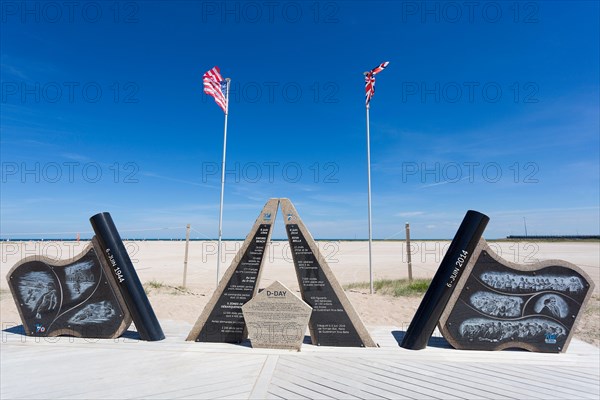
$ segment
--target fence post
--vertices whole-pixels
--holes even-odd
[[[186,238],[185,251],[184,262],[183,283],[183,288],[187,287],[186,286],[187,271],[188,257],[189,242],[190,232],[190,224],[187,224],[186,229]]]
[[[408,277],[409,283],[412,283],[413,279],[412,274],[412,266],[411,255],[410,234],[410,226],[408,222],[405,224],[406,236],[406,247],[408,266]]]

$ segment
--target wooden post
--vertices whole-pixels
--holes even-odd
[[[187,224],[186,229],[186,240],[185,251],[184,262],[183,283],[183,288],[187,287],[186,286],[187,271],[188,257],[189,242],[190,232],[190,224]]]
[[[412,277],[412,266],[411,255],[410,234],[410,226],[408,222],[405,224],[406,236],[406,247],[408,266],[408,278],[410,283],[412,283],[413,278]]]

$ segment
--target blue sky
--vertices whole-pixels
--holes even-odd
[[[290,197],[315,238],[367,238],[367,191],[364,85],[362,73],[387,60],[391,65],[377,77],[376,93],[370,105],[374,238],[404,238],[404,222],[410,222],[413,238],[451,238],[468,209],[475,209],[492,217],[485,234],[489,239],[524,233],[524,218],[529,234],[599,234],[600,228],[599,6],[597,2],[419,2],[407,1],[291,2],[150,1],[128,2],[1,2],[1,154],[2,161],[1,238],[91,236],[88,217],[100,211],[110,211],[124,237],[184,237],[185,223],[192,223],[192,237],[213,238],[217,235],[224,114],[202,91],[202,73],[216,65],[232,80],[228,138],[224,222],[224,238],[243,237],[269,197]],[[281,222],[275,235],[284,236]]]

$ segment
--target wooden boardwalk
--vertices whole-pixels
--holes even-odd
[[[300,352],[250,348],[249,346],[184,342],[191,325],[166,321],[162,324],[168,339],[152,343],[135,340],[134,336],[112,340],[91,340],[62,337],[58,338],[37,339],[21,335],[18,328],[3,326],[0,350],[0,399],[35,398],[141,398],[157,399],[178,398],[253,398],[292,399],[303,398],[326,399],[524,399],[598,399],[600,395],[600,349],[573,339],[567,354],[539,354],[520,351],[487,352],[454,350],[441,338],[432,338],[427,350],[411,351],[400,348],[397,341],[402,333],[394,327],[371,327],[370,332],[381,347],[368,349],[320,347],[305,344]]]

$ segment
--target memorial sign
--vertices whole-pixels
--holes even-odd
[[[300,350],[311,313],[311,307],[289,289],[279,282],[276,281],[268,287],[260,292],[242,307],[244,317],[248,330],[248,336],[254,348],[266,348]]]
[[[131,317],[120,295],[114,289],[116,284],[111,275],[106,273],[97,254],[95,243],[90,243],[79,256],[69,260],[59,262],[45,257],[32,256],[24,259],[13,267],[8,275],[8,282],[22,320],[26,334],[33,336],[56,336],[64,334],[80,337],[112,338],[120,336],[131,323]]]
[[[141,338],[145,340],[162,340],[164,336],[111,217],[107,212],[93,216],[90,220],[96,235],[80,255],[68,260],[57,261],[46,257],[31,256],[22,260],[11,269],[7,276],[9,286],[21,318],[26,334],[34,336],[50,336],[69,335],[88,338],[114,338],[120,336],[134,321]]]
[[[560,352],[566,350],[572,336],[573,329],[593,291],[593,282],[582,269],[566,261],[552,260],[524,265],[508,262],[497,255],[482,237],[489,218],[483,214],[470,210],[466,214],[403,339],[401,346],[410,349],[424,349],[436,325],[449,343],[457,349],[494,350],[517,348],[538,352]]]
[[[321,254],[314,240],[300,218],[295,208],[289,199],[282,198],[280,202],[289,243],[303,300],[311,306],[313,310],[309,324],[312,343],[316,345],[358,347],[373,347],[377,346],[370,336],[359,316],[353,308],[341,286],[337,281],[325,259]]]
[[[204,309],[186,340],[190,341],[238,343],[248,337],[241,307],[252,298],[256,293],[264,258],[265,249],[271,237],[272,227],[276,217],[279,199],[270,199],[264,207],[234,260],[225,273],[211,299]]]
[[[284,213],[286,229],[298,280],[301,290],[302,298],[313,310],[309,323],[312,343],[317,345],[338,346],[377,347],[326,262],[289,199],[270,199],[259,216],[234,261],[225,273],[212,297],[189,334],[187,340],[236,343],[243,341],[248,335],[242,312],[242,306],[255,296],[262,266],[265,249],[270,239],[272,228],[279,205]]]
[[[566,350],[571,339],[573,328],[580,316],[582,309],[593,292],[593,282],[585,272],[574,264],[559,260],[548,260],[533,264],[520,265],[501,259],[482,238],[473,256],[473,262],[467,265],[463,277],[457,284],[456,290],[441,317],[439,327],[444,336],[453,347],[460,349],[491,350],[499,350],[507,348],[520,348],[537,352],[562,352]]]

